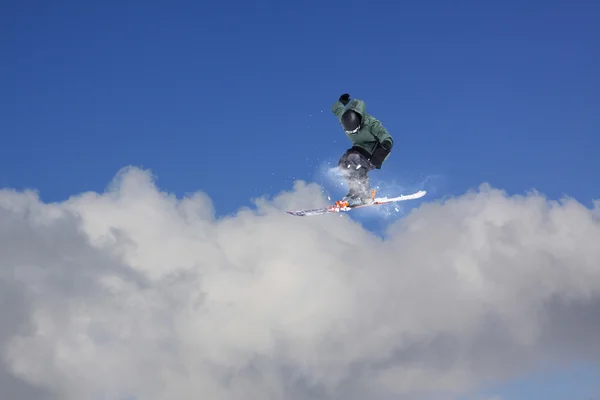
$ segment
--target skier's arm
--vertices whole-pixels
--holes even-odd
[[[332,106],[332,111],[340,120],[342,115],[345,110],[345,106],[347,105],[350,100],[350,95],[347,93],[343,93],[339,98]]]
[[[344,111],[345,107],[341,101],[337,100],[332,106],[332,112],[340,119]]]
[[[382,125],[378,120],[373,118],[370,123],[369,130],[372,135],[376,137],[380,144],[380,146],[376,146],[374,150],[371,158],[371,162],[379,169],[390,154],[394,143],[393,139],[389,133]]]
[[[370,128],[370,132],[377,138],[384,148],[389,151],[392,147],[394,143],[392,137],[387,130],[379,121],[373,120],[372,124]]]

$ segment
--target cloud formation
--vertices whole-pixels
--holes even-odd
[[[3,362],[0,366],[0,385],[13,391],[12,399],[58,398],[67,400],[137,396],[141,399],[387,399],[399,395],[417,399],[428,393],[460,394],[475,390],[486,383],[513,377],[545,364],[580,361],[600,363],[600,206],[590,209],[571,199],[552,203],[537,193],[511,197],[488,186],[456,198],[423,204],[404,219],[393,224],[382,240],[351,219],[332,216],[299,219],[282,213],[283,209],[319,206],[328,203],[318,186],[298,182],[293,190],[270,200],[257,200],[256,209],[243,209],[228,218],[216,218],[209,198],[201,192],[181,200],[159,191],[148,172],[130,167],[122,171],[105,193],[84,193],[61,203],[45,204],[34,193],[0,190],[0,311],[4,322],[0,329]]]

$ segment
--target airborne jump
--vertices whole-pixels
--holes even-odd
[[[338,119],[344,131],[353,145],[339,159],[338,168],[347,183],[349,191],[343,199],[328,207],[304,210],[287,211],[288,214],[299,216],[309,216],[350,210],[354,208],[376,205],[419,198],[425,195],[425,190],[392,198],[375,198],[375,190],[371,191],[368,173],[374,169],[380,169],[391,153],[394,142],[392,137],[379,120],[367,113],[365,101],[357,99],[350,100],[350,95],[345,93],[333,104],[332,111]]]
[[[366,112],[366,103],[362,100],[356,99],[350,100],[350,95],[346,92],[332,105],[332,111],[339,119],[343,129],[353,145],[343,154],[338,163],[338,168],[346,180],[350,191],[342,200],[348,202],[349,207],[367,203],[371,198],[371,193],[368,172],[374,169],[380,169],[390,154],[394,143],[392,137],[379,120]]]

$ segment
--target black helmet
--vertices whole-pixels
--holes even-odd
[[[362,119],[360,114],[353,110],[346,110],[342,116],[341,121],[344,130],[348,133],[356,133],[359,128],[361,123],[361,119]]]

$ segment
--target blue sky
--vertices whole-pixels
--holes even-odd
[[[374,180],[393,181],[406,190],[428,189],[430,199],[463,193],[485,182],[514,194],[536,189],[555,199],[567,194],[587,205],[600,196],[600,156],[600,28],[597,23],[600,4],[589,1],[501,2],[459,1],[377,2],[285,2],[265,1],[124,3],[120,2],[9,2],[0,16],[3,49],[0,132],[0,187],[36,188],[45,201],[56,201],[85,190],[102,191],[119,169],[130,164],[153,170],[160,188],[180,195],[198,190],[207,191],[220,215],[250,204],[251,198],[291,189],[295,178],[320,182],[323,164],[334,163],[349,145],[329,107],[344,91],[366,101],[368,110],[383,123],[395,139],[395,149],[383,170],[372,173]],[[558,377],[513,391],[509,386],[496,391],[510,393],[510,399],[530,399],[552,387],[571,384],[575,399],[584,399],[594,374],[582,374],[582,385],[573,385],[573,376]]]

